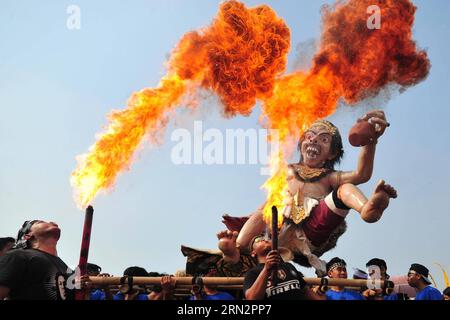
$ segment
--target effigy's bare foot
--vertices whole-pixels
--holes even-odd
[[[361,216],[366,222],[371,223],[378,221],[381,217],[385,209],[388,207],[390,198],[397,198],[397,191],[390,185],[386,184],[384,180],[380,180],[377,185],[374,192],[362,208],[361,212]]]

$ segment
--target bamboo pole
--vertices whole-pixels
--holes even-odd
[[[387,285],[393,284],[391,282],[382,280],[371,280],[349,279],[326,279],[328,286],[358,287],[375,286],[383,288]],[[240,286],[242,288],[244,277],[204,277],[202,279],[204,285],[215,287],[220,286],[232,286],[236,288],[235,286]],[[120,285],[122,277],[88,277],[93,285],[101,286],[116,285]],[[161,281],[161,277],[133,277],[133,285],[159,285]],[[191,286],[192,284],[193,277],[173,277],[176,281],[176,286]],[[323,285],[322,278],[304,278],[306,284],[313,286]]]
[[[213,286],[222,285],[242,285],[244,278],[242,277],[228,278],[230,277],[206,277],[202,279],[204,285],[209,285]],[[120,285],[122,277],[89,277],[89,278],[93,285]],[[161,281],[161,277],[133,277],[133,285],[160,285]],[[193,277],[173,277],[176,281],[176,285],[192,285]]]
[[[218,289],[231,290],[242,290],[244,286],[240,285],[215,285],[217,286],[213,286]],[[192,285],[178,285],[177,283],[176,288],[178,290],[189,290],[189,292],[191,291],[192,287]]]

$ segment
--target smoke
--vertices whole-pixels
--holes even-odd
[[[318,43],[317,39],[309,39],[296,45],[295,50],[296,48],[296,55],[291,65],[291,70],[296,71],[300,70],[303,71],[309,70],[312,66],[314,54],[318,51]]]

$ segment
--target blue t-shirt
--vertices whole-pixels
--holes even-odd
[[[91,291],[90,296],[90,300],[106,300],[106,295],[102,290],[98,289],[97,290]]]
[[[146,294],[138,294],[136,298],[133,300],[148,300],[148,295]],[[124,295],[120,292],[113,296],[113,300],[124,300]]]
[[[346,289],[345,289],[341,292],[335,291],[330,289],[326,292],[326,296],[327,300],[365,300],[365,299],[359,292]]]
[[[392,293],[394,294],[386,295],[382,298],[385,300],[398,300],[398,297],[396,293]]]
[[[226,292],[219,292],[213,295],[205,295],[207,294],[202,295],[202,300],[235,300],[235,298],[230,294]],[[192,296],[188,299],[190,300],[194,300],[194,296]]]
[[[429,286],[428,286],[416,294],[415,300],[443,300],[443,297],[439,290],[436,289],[436,288]]]

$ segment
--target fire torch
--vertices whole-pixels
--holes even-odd
[[[272,250],[278,250],[278,211],[276,206],[272,206]],[[276,267],[272,269],[272,281],[273,285],[276,285],[277,281],[277,269]]]
[[[85,213],[85,217],[82,238],[80,254],[79,263],[78,267],[80,272],[80,277],[87,274],[87,267],[89,250],[92,225],[93,215],[94,209],[90,204],[86,209]],[[76,300],[84,300],[86,293],[84,289],[76,290],[75,297]]]

